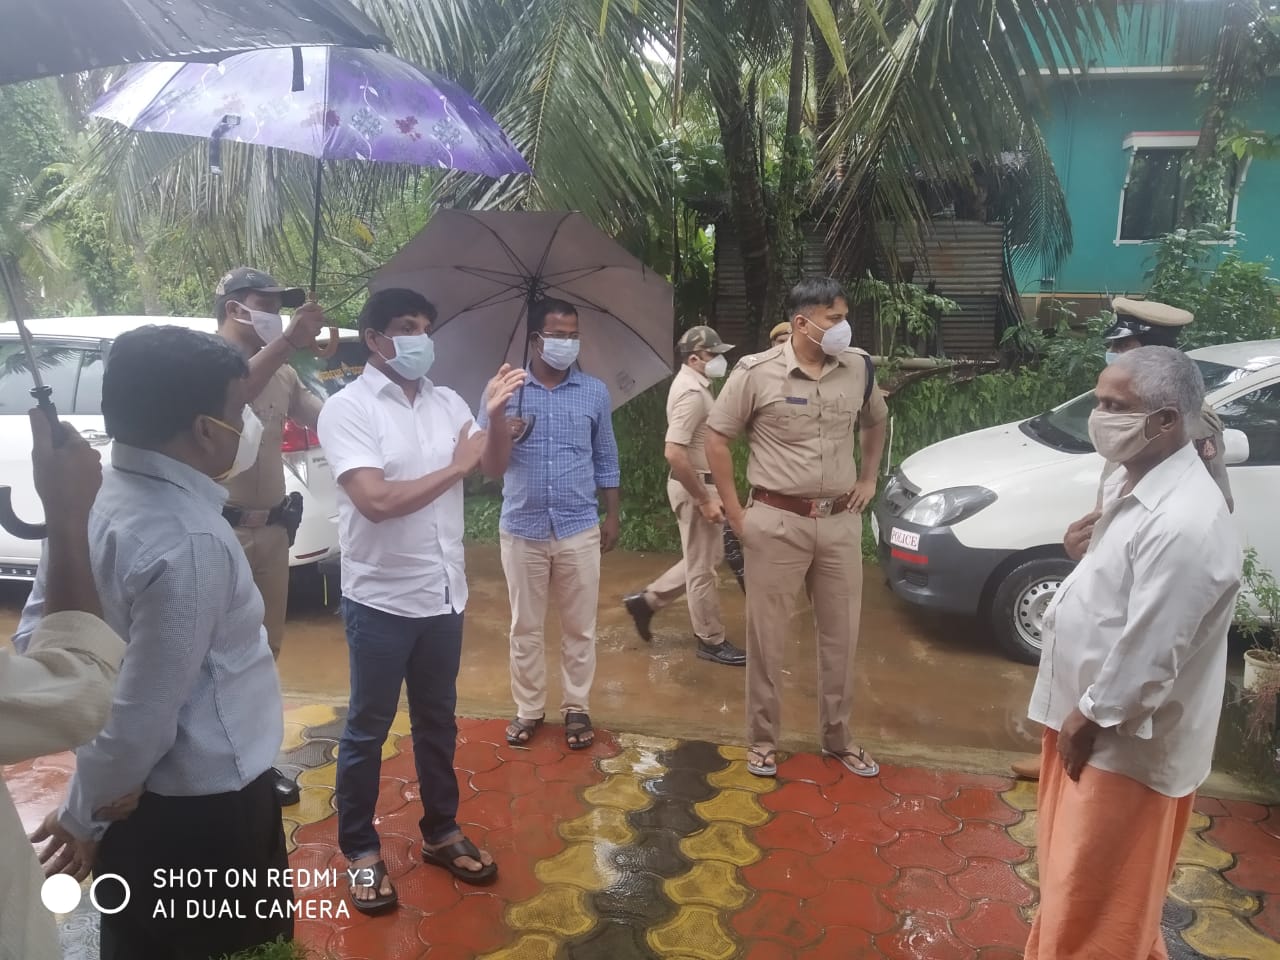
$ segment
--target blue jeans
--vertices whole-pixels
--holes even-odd
[[[338,752],[336,786],[340,849],[350,860],[380,852],[380,841],[373,823],[380,784],[381,752],[396,713],[403,683],[407,688],[414,757],[424,814],[419,824],[425,843],[437,844],[457,830],[458,786],[453,764],[456,744],[456,683],[460,662],[464,615],[457,613],[427,618],[407,618],[386,613],[343,598],[342,607],[349,650],[351,690],[348,715]]]

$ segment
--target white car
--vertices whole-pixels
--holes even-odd
[[[109,462],[110,441],[105,432],[100,405],[104,361],[112,341],[122,333],[149,324],[171,324],[211,333],[217,331],[214,319],[194,318],[104,316],[31,320],[29,324],[42,376],[51,389],[60,416],[102,451],[104,461]],[[27,360],[14,322],[0,323],[0,485],[11,486],[14,509],[21,519],[34,523],[42,521],[42,509],[33,486],[30,427],[27,420],[32,382]],[[290,554],[290,566],[296,569],[331,560],[338,555],[336,483],[314,433],[288,421],[283,442],[287,492],[299,492],[304,498],[303,519]],[[330,395],[355,378],[363,367],[365,352],[355,331],[343,329],[337,354],[325,360],[304,352],[291,360],[306,385],[323,397]],[[42,550],[40,542],[18,539],[0,529],[0,580],[31,580]]]
[[[883,568],[893,592],[910,603],[940,611],[986,617],[1004,651],[1015,660],[1038,663],[1044,610],[1072,566],[1061,543],[1068,525],[1094,509],[1103,461],[1088,439],[1087,420],[1096,402],[1091,392],[1032,419],[962,435],[931,446],[908,458],[890,479],[873,512],[873,523]],[[1280,575],[1280,372],[1280,339],[1214,346],[1190,352],[1205,377],[1209,401],[1226,425],[1225,456],[1235,504],[1234,520],[1245,543],[1257,550],[1261,564]]]

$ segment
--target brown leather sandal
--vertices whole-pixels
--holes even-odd
[[[571,750],[582,750],[591,747],[594,742],[594,731],[588,713],[571,711],[565,714],[564,732],[566,743]]]

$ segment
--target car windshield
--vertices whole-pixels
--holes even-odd
[[[1069,452],[1092,452],[1094,448],[1088,436],[1088,418],[1096,405],[1095,394],[1091,391],[1055,409],[1032,419],[1023,424],[1024,431],[1047,445]],[[1244,371],[1237,367],[1200,360],[1195,360],[1205,380],[1207,390],[1212,391],[1240,377]]]
[[[304,383],[313,391],[323,398],[330,397],[361,374],[369,353],[360,341],[348,340],[341,342],[334,356],[327,358],[319,358],[309,351],[298,352],[290,361]]]

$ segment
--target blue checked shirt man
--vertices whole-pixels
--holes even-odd
[[[594,742],[588,703],[596,665],[595,643],[601,555],[615,547],[619,533],[619,466],[617,446],[612,427],[610,395],[603,382],[574,368],[578,351],[579,324],[575,307],[563,301],[545,300],[531,306],[528,325],[532,360],[522,397],[514,398],[507,409],[513,443],[481,462],[487,476],[504,478],[501,525],[501,553],[512,613],[510,669],[517,714],[507,730],[508,743],[526,745],[546,717],[547,680],[544,628],[549,596],[554,596],[562,625],[561,666],[566,743],[573,749],[584,749]],[[600,522],[597,495],[604,501],[605,519]]]

